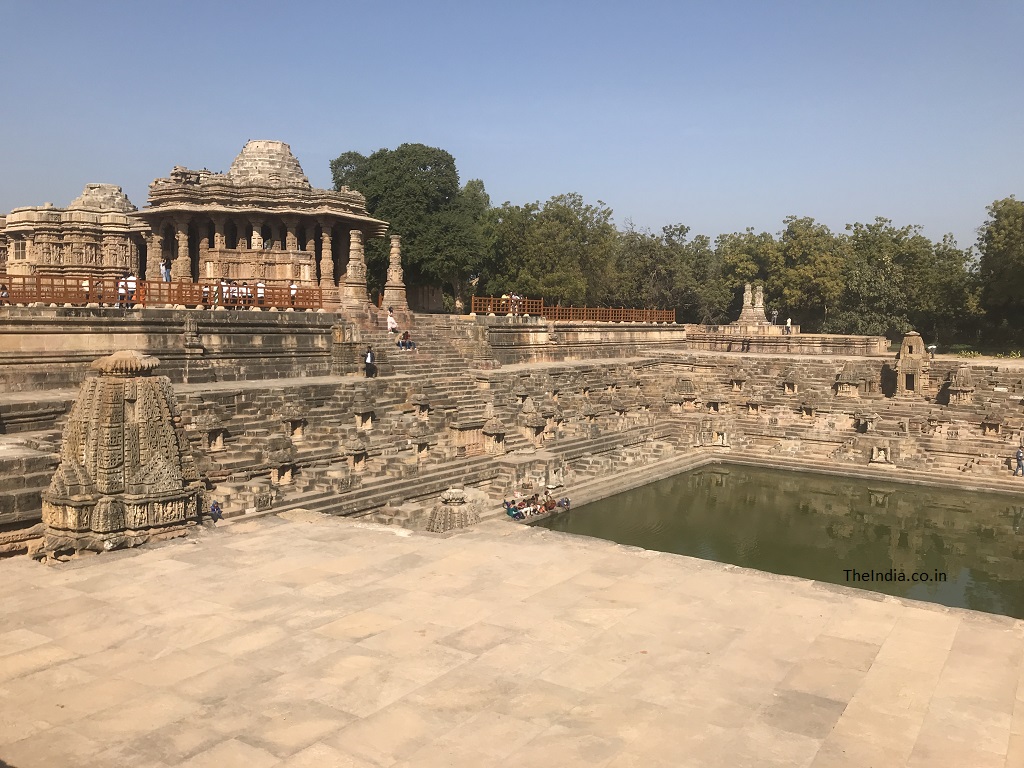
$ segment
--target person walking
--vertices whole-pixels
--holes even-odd
[[[791,318],[787,317],[786,323],[785,334],[790,336],[792,333],[792,322]]]
[[[1024,477],[1024,447],[1018,447],[1015,455],[1016,461],[1016,467],[1014,471],[1014,478],[1020,473]]]
[[[368,346],[366,351],[364,360],[365,366],[365,378],[372,378],[376,376],[375,355],[372,349],[372,346]]]

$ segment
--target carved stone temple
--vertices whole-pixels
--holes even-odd
[[[91,367],[99,374],[85,381],[66,423],[59,465],[42,499],[42,518],[45,531],[44,553],[85,550],[103,551],[144,543],[152,537],[178,532],[199,522],[202,487],[169,378],[150,375],[159,364],[157,358],[123,350],[95,361]]]
[[[43,205],[16,208],[5,217],[0,217],[0,251],[6,246],[7,256],[6,272],[10,275],[47,274],[57,276],[87,277],[97,279],[119,277],[127,272],[139,270],[141,257],[145,252],[145,224],[132,216],[137,210],[120,188],[110,184],[87,184],[81,195],[64,208],[56,208],[50,202]]]
[[[366,302],[366,277],[363,249],[364,238],[385,236],[387,223],[368,216],[364,195],[346,188],[338,192],[313,188],[287,144],[278,141],[249,140],[225,174],[176,166],[167,178],[157,179],[150,185],[149,204],[137,214],[150,228],[145,275],[148,280],[160,280],[160,262],[170,263],[172,280],[212,281],[222,278],[241,281],[274,280],[319,285],[329,291],[324,300],[339,299],[335,287],[341,284],[348,296]]]

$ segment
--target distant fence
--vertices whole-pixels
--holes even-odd
[[[305,310],[316,310],[323,306],[321,288],[290,283],[280,281],[246,285],[234,284],[150,281],[120,278],[92,278],[87,276],[11,275],[0,274],[0,304],[21,305],[44,304],[135,308],[175,306],[236,309],[248,309],[252,307]]]
[[[554,321],[630,322],[675,323],[675,310],[659,310],[604,307],[569,307],[545,305],[543,299],[518,299],[472,296],[471,311],[478,314],[513,315],[526,315],[542,317]]]

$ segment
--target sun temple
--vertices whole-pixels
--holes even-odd
[[[768,321],[763,287],[746,285],[737,321],[724,325],[677,324],[666,311],[575,314],[528,299],[517,312],[490,297],[471,315],[409,313],[399,235],[370,215],[359,191],[314,189],[287,143],[249,140],[224,174],[178,166],[151,184],[146,206],[137,210],[117,185],[91,184],[67,206],[18,207],[0,221],[0,253],[7,253],[0,280],[9,290],[0,318],[0,474],[0,510],[0,553],[101,549],[130,545],[197,524],[215,500],[229,517],[302,508],[424,529],[448,488],[472,488],[473,506],[486,516],[488,504],[516,488],[565,487],[583,495],[725,459],[847,473],[900,473],[934,480],[936,467],[995,486],[1009,471],[1009,458],[1022,438],[1023,372],[1011,366],[932,358],[920,334],[907,333],[895,354],[883,337],[803,333],[798,325]],[[415,334],[416,350],[401,350],[368,295],[364,242],[386,236],[390,246],[383,300]],[[447,530],[453,521],[477,519],[459,512],[428,524]],[[377,378],[364,378],[367,349],[374,349]]]

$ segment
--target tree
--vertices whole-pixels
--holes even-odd
[[[790,216],[784,220],[785,227],[779,238],[782,272],[780,279],[780,291],[781,309],[786,316],[791,315],[808,330],[821,330],[828,318],[830,311],[836,311],[844,291],[843,269],[848,253],[848,245],[844,238],[835,236],[827,226],[815,222],[813,218]]]
[[[587,204],[579,194],[571,193],[553,197],[542,205],[535,203],[519,207],[507,202],[494,212],[484,227],[492,252],[486,284],[490,292],[513,292],[555,303],[597,306],[605,303],[610,296],[615,252],[618,234],[611,221],[612,211],[599,200],[596,205]]]
[[[1024,201],[1018,201],[1012,196],[994,202],[987,208],[989,217],[979,230],[978,247],[980,254],[978,272],[981,294],[981,305],[992,328],[998,333],[1011,337],[1022,338],[1021,318],[1024,318]]]
[[[474,179],[461,189],[454,157],[444,150],[420,144],[403,144],[394,150],[382,149],[367,157],[355,152],[345,152],[330,163],[335,189],[347,186],[365,194],[369,214],[390,222],[392,230],[403,237],[403,263],[409,283],[432,282],[450,286],[457,299],[463,298],[469,282],[483,262],[485,245],[481,228],[483,214],[491,206],[482,182]],[[367,263],[380,281],[387,262],[387,245],[377,240],[367,246]]]

